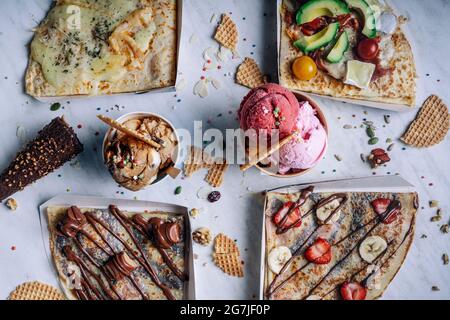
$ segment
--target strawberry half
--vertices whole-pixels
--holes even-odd
[[[375,212],[380,216],[384,214],[389,210],[389,206],[391,205],[391,199],[380,198],[375,200],[371,203],[373,207]],[[400,211],[401,210],[397,208],[392,211],[390,215],[384,219],[383,223],[385,224],[389,224],[396,220],[397,217]]]
[[[358,283],[356,282],[344,282],[341,287],[340,290],[341,295],[344,300],[365,300],[367,291],[367,289]]]
[[[283,205],[273,217],[273,221],[276,226],[281,229],[296,228],[300,227],[302,223],[300,211],[298,207],[294,210],[289,213],[291,209],[296,203],[289,201]]]
[[[322,238],[318,238],[305,252],[305,258],[310,262],[317,264],[328,264],[331,260],[332,256],[331,251],[331,246],[328,241]]]

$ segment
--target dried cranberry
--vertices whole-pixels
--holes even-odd
[[[217,202],[221,197],[221,193],[218,191],[215,191],[211,192],[208,196],[208,201],[212,203],[215,202]]]

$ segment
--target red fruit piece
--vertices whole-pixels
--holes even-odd
[[[331,254],[331,246],[328,241],[322,238],[318,238],[305,252],[305,258],[310,262],[317,264],[328,264],[331,260],[332,255]]]
[[[293,201],[288,201],[283,205],[273,217],[273,221],[276,226],[282,229],[291,228],[296,228],[300,227],[302,223],[300,211],[298,207],[289,213],[289,212],[293,207],[295,205]]]
[[[380,215],[386,212],[388,208],[391,201],[390,199],[380,198],[377,199],[372,201],[371,203],[375,212]]]
[[[356,282],[344,282],[341,287],[340,290],[341,295],[344,300],[365,300],[367,291],[367,289],[358,283]]]
[[[375,212],[380,216],[386,214],[388,210],[390,210],[389,206],[391,205],[391,199],[380,198],[375,200],[371,203],[373,207]],[[397,217],[400,211],[399,207],[392,210],[388,216],[384,218],[383,223],[385,224],[389,224],[396,220]]]

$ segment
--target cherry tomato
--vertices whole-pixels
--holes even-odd
[[[292,65],[292,71],[295,77],[300,80],[311,80],[317,73],[317,68],[316,64],[313,59],[308,56],[304,56],[297,58]]]
[[[357,52],[361,59],[369,60],[374,59],[377,55],[379,51],[379,47],[378,42],[374,39],[365,39],[361,41],[360,41],[357,48]]]

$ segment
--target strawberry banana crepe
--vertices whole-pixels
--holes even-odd
[[[415,224],[415,217],[418,206],[418,197],[416,193],[345,192],[337,193],[315,192],[312,186],[295,193],[269,192],[266,197],[265,227],[266,237],[264,288],[264,298],[276,300],[323,299],[329,300],[334,299],[354,300],[375,299],[381,296],[402,265],[413,239]]]
[[[75,300],[137,300],[184,299],[188,279],[186,261],[187,251],[185,247],[185,222],[183,216],[162,212],[134,213],[122,211],[112,205],[107,209],[81,209],[75,206],[69,207],[51,207],[47,208],[50,236],[50,249],[63,288],[67,298]]]

